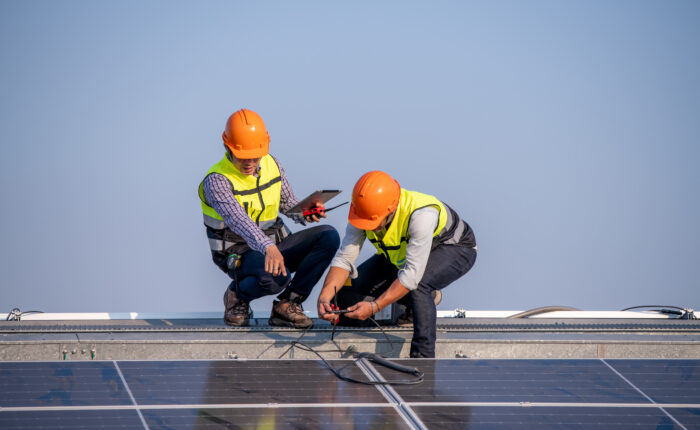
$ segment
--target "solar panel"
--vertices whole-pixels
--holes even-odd
[[[117,410],[101,409],[99,410],[49,410],[39,411],[35,410],[27,411],[0,411],[0,427],[4,430],[23,430],[30,429],[34,430],[51,429],[104,429],[108,430],[115,429],[143,429],[143,424],[136,410]]]
[[[697,403],[700,398],[700,362],[696,360],[660,360],[648,359],[646,360],[605,360],[609,365],[623,376],[632,384],[648,396],[656,403]]]
[[[419,385],[394,387],[399,395],[407,402],[533,402],[632,403],[647,402],[646,398],[627,383],[599,360],[581,359],[576,360],[556,359],[489,359],[483,360],[445,359],[443,360],[400,360],[402,364],[418,367],[425,373],[425,382]],[[380,367],[381,372],[388,381],[397,377],[398,373],[390,369]]]
[[[425,381],[417,385],[388,387],[353,384],[339,380],[318,360],[92,361],[88,362],[0,362],[0,428],[170,428],[174,429],[239,428],[447,428],[489,429],[494,428],[700,428],[700,360],[588,359],[453,359],[449,360],[396,360],[402,364],[416,367],[425,373]],[[405,375],[369,362],[330,360],[331,364],[345,375],[357,379],[407,379]]]
[[[386,407],[347,407],[279,408],[193,409],[177,409],[152,410],[142,411],[147,425],[151,428],[183,429],[214,429],[229,428],[254,429],[258,428],[273,429],[292,427],[293,428],[329,429],[338,428],[367,429],[410,429],[394,408],[387,405]]]
[[[62,362],[0,362],[0,386],[3,394],[0,398],[0,407],[25,406],[79,406],[112,405],[130,405],[131,401],[116,369],[112,362],[73,362],[66,361]]]
[[[257,360],[243,361],[229,360],[225,361],[147,361],[119,362],[119,366],[138,404],[256,404],[282,403],[386,403],[380,392],[370,386],[346,383],[339,380],[318,361],[306,360]],[[343,374],[360,379],[366,379],[360,368],[354,365],[352,360],[331,361],[334,367],[343,369]]]
[[[601,407],[486,407],[472,406],[468,407],[444,406],[424,406],[413,408],[428,428],[445,429],[590,429],[679,429],[673,420],[657,408]]]

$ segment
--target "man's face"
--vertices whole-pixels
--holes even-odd
[[[242,174],[247,175],[253,175],[257,170],[260,163],[261,158],[247,159],[240,159],[236,158],[232,153],[231,156],[231,160],[234,165]]]
[[[395,211],[394,211],[384,218],[378,226],[378,227],[373,230],[374,233],[379,235],[380,234],[386,230],[390,225],[394,217]]]

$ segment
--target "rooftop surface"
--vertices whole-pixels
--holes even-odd
[[[316,319],[312,329],[300,330],[268,326],[267,319],[254,318],[249,327],[236,328],[225,325],[220,316],[216,318],[90,319],[22,319],[18,321],[0,321],[0,360],[83,360],[226,359],[232,358],[265,359],[314,358],[314,354],[291,346],[292,341],[302,342],[318,350],[326,358],[347,358],[358,352],[372,352],[395,358],[407,358],[413,327],[385,326],[381,328],[359,328],[337,327],[335,331],[329,322]],[[438,358],[700,358],[700,320],[686,320],[662,318],[527,318],[438,318],[436,352]]]

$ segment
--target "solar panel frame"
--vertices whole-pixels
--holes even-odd
[[[12,395],[0,396],[0,407],[27,406],[60,406],[125,405],[132,404],[128,394],[112,362],[106,361],[76,362],[66,361],[56,362],[0,362],[0,385],[3,391]]]
[[[661,428],[692,428],[700,426],[700,397],[690,388],[697,386],[699,360],[651,360],[551,359],[545,360],[509,359],[401,360],[401,364],[414,365],[426,372],[426,383],[410,386],[382,387],[358,386],[337,380],[318,360],[185,360],[0,363],[0,384],[27,377],[26,369],[37,369],[39,375],[50,375],[58,369],[58,376],[64,376],[59,382],[79,387],[89,383],[108,386],[106,392],[119,393],[118,398],[99,398],[90,404],[81,401],[69,403],[37,401],[53,388],[40,382],[32,392],[36,396],[6,401],[0,410],[0,423],[26,419],[30,423],[32,416],[46,417],[57,416],[70,429],[72,421],[79,424],[112,416],[146,428],[159,427],[158,420],[180,416],[198,417],[205,412],[226,422],[228,418],[252,422],[258,419],[272,419],[280,426],[295,426],[306,421],[326,426],[345,425],[354,417],[359,428],[384,424],[389,428],[426,428],[434,426],[464,428],[466,411],[475,416],[501,415],[502,427],[523,423],[544,428],[564,428],[571,423],[583,428],[595,428],[596,422],[611,424],[620,423],[620,417],[629,416],[627,424],[657,425]],[[194,402],[176,396],[151,398],[141,392],[143,386],[151,384],[179,387],[172,392],[177,393],[189,381],[206,376],[218,387],[221,377],[228,385],[237,376],[255,378],[262,375],[261,389],[276,382],[282,374],[292,369],[300,372],[291,376],[292,383],[304,385],[307,379],[316,379],[306,386],[313,394],[296,403],[293,396],[266,395],[264,391],[255,392],[243,401],[239,398],[190,397]],[[470,376],[479,375],[487,381],[505,381],[509,379],[489,379],[489,375],[499,375],[494,369],[509,375],[511,381],[542,381],[554,375],[564,376],[561,397],[530,395],[522,391],[514,397],[483,396],[479,398],[442,396],[435,388],[453,390],[456,386],[447,379],[462,375],[467,382]],[[664,397],[657,393],[650,396],[645,392],[644,375],[654,374],[660,369],[679,369],[683,367],[687,370],[672,373],[671,383],[680,378],[690,394],[683,397]],[[378,380],[382,378],[397,379],[393,371],[365,361],[331,360],[334,365],[345,366],[352,375]],[[596,369],[601,376],[593,385],[605,395],[586,396],[572,389],[571,384],[591,379],[592,369]],[[14,368],[26,370],[21,375],[8,378],[3,371]],[[471,420],[469,428],[489,427],[492,423]],[[193,374],[179,381],[177,370],[194,370]],[[77,369],[93,377],[81,382],[75,377]],[[440,368],[469,370],[465,372],[441,373]],[[569,377],[577,367],[584,369],[583,376]],[[436,422],[436,415],[450,418],[452,423]],[[135,369],[156,369],[154,374],[138,373]],[[93,387],[95,392],[106,391],[104,387]],[[182,428],[187,428],[187,420],[181,420]],[[95,379],[96,371],[105,378]],[[517,379],[518,374],[531,379]],[[668,403],[678,399],[685,403]],[[417,389],[427,383],[426,390]],[[2,389],[9,393],[7,383]],[[237,387],[224,393],[236,392]]]
[[[644,359],[634,361],[615,359],[602,360],[616,371],[631,384],[647,395],[655,403],[672,403],[679,404],[696,402],[700,397],[700,385],[698,381],[700,377],[700,362],[696,360],[679,359],[673,360]]]
[[[318,361],[310,360],[224,360],[220,361],[203,360],[199,361],[138,361],[120,362],[120,368],[138,404],[255,404],[278,403],[386,403],[385,398],[371,386],[344,383],[339,380]],[[330,363],[356,379],[367,379],[361,370],[350,360],[331,360]]]
[[[104,409],[82,410],[60,409],[56,410],[48,410],[0,411],[0,427],[4,430],[24,430],[30,428],[34,430],[53,430],[58,428],[67,429],[73,428],[115,430],[131,429],[142,427],[142,423],[136,410],[122,409]]]
[[[420,367],[425,374],[425,383],[415,387],[399,386],[394,388],[405,402],[433,402],[440,403],[449,402],[532,403],[536,402],[545,403],[640,403],[649,402],[646,398],[617,375],[599,360],[581,359],[443,359],[439,360],[401,360],[402,364]],[[395,379],[399,374],[389,368],[378,369],[387,380]]]

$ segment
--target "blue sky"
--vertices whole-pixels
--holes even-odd
[[[244,106],[263,115],[271,135],[271,152],[280,159],[299,197],[319,188],[343,188],[337,203],[347,200],[355,181],[366,171],[380,169],[392,174],[406,188],[432,194],[453,206],[474,227],[480,252],[474,269],[447,289],[440,309],[523,309],[548,305],[611,310],[639,304],[667,304],[699,307],[700,179],[700,3],[693,1],[441,1],[263,2],[0,1],[0,189],[1,209],[0,309],[53,311],[220,311],[227,278],[210,261],[196,189],[206,170],[223,155],[221,133],[228,114]],[[347,210],[331,212],[327,222],[344,232]],[[253,308],[265,315],[272,299],[261,299]],[[372,254],[367,243],[362,257]]]

